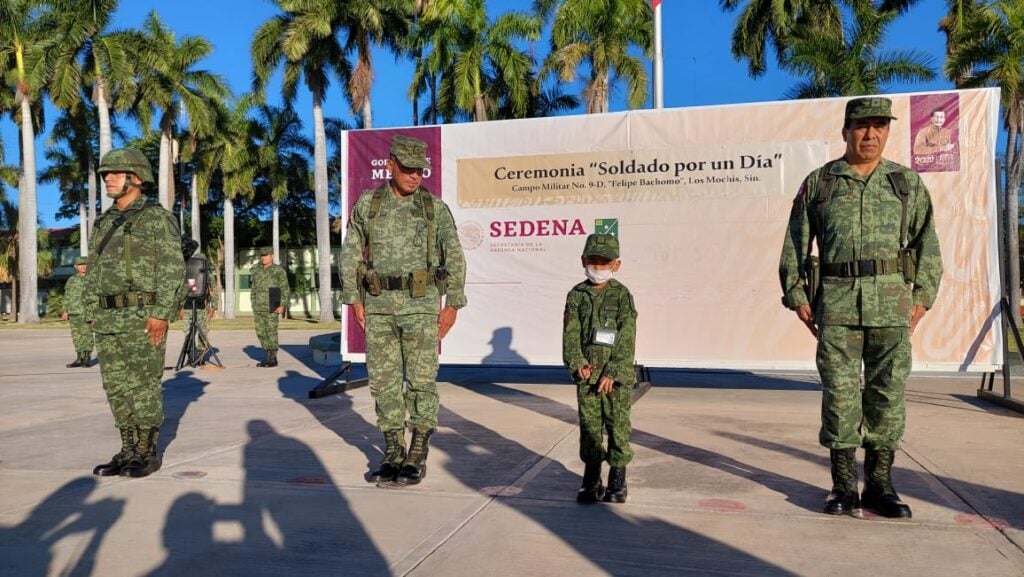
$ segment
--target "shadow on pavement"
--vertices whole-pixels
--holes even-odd
[[[165,420],[160,430],[159,445],[159,452],[163,455],[176,438],[181,420],[192,403],[197,402],[204,395],[204,391],[209,382],[198,379],[192,370],[181,370],[171,379],[162,382],[163,392]]]
[[[121,515],[124,509],[124,500],[105,498],[93,503],[86,502],[98,485],[94,477],[80,477],[70,481],[55,491],[36,506],[25,521],[13,527],[0,527],[0,573],[10,576],[59,575],[73,577],[85,577],[93,574],[97,554],[108,531]],[[54,567],[51,548],[63,539],[73,535],[88,535],[88,542],[75,547],[76,555],[65,567]]]

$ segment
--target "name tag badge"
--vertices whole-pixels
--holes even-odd
[[[617,339],[617,331],[609,328],[595,328],[594,331],[592,340],[593,344],[608,346],[614,346]]]

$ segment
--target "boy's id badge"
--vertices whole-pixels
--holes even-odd
[[[617,339],[617,331],[609,328],[595,328],[593,331],[592,343],[594,344],[608,346],[614,346]]]

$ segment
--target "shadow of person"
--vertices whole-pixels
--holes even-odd
[[[160,429],[159,445],[158,450],[162,455],[176,438],[181,420],[191,404],[197,402],[205,393],[205,388],[210,382],[198,379],[192,370],[179,371],[172,379],[162,382],[164,411],[165,415],[164,422]]]
[[[25,521],[13,527],[0,527],[0,570],[3,574],[29,577],[35,575],[62,575],[81,577],[92,575],[97,553],[108,531],[122,514],[124,507],[124,500],[107,498],[91,503],[85,503],[98,484],[94,477],[80,477],[70,481],[55,491],[36,506]],[[85,546],[75,546],[76,555],[65,568],[52,567],[52,547],[68,536],[90,533]]]
[[[293,400],[308,410],[322,426],[331,431],[349,445],[360,450],[366,458],[366,470],[363,478],[368,481],[368,475],[379,463],[384,454],[383,437],[376,427],[358,414],[354,409],[352,396],[343,393],[324,398],[312,400],[308,399],[308,391],[319,383],[314,379],[289,369],[278,381],[278,387],[282,395]]]
[[[247,356],[254,361],[261,361],[264,359],[265,353],[263,348],[256,345],[247,345],[243,347],[243,353]]]
[[[482,363],[486,365],[506,364],[519,365],[525,365],[529,364],[526,358],[522,356],[511,348],[513,332],[511,327],[501,327],[494,330],[492,337],[489,343],[492,347],[492,351],[482,359]]]
[[[336,486],[324,465],[309,446],[296,439],[281,435],[265,420],[252,420],[247,423],[248,440],[243,450],[244,480],[242,501],[238,504],[218,503],[196,493],[184,494],[171,505],[164,531],[167,559],[149,576],[244,575],[277,576],[295,574],[298,568],[308,566],[312,554],[323,572],[329,567],[344,567],[344,574],[366,576],[392,575],[387,562],[352,511],[348,501]]]
[[[468,488],[494,497],[491,504],[506,508],[537,524],[608,575],[623,576],[678,576],[684,569],[689,574],[786,576],[792,573],[725,543],[658,518],[640,516],[635,510],[616,505],[578,505],[574,498],[582,477],[563,465],[443,406],[438,417],[441,426],[431,442],[447,459],[432,455],[431,459]],[[532,550],[517,550],[520,541],[499,533],[508,529],[506,523],[488,523],[472,528],[474,542],[501,542],[502,546],[491,555],[495,567],[532,558],[538,554]],[[433,568],[429,558],[422,568],[428,575]],[[487,574],[487,567],[479,567],[479,574]],[[552,546],[546,545],[541,551],[550,553]],[[532,547],[528,539],[524,539],[523,547]],[[491,519],[502,512],[490,512]]]

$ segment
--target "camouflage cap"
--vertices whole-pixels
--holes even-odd
[[[74,265],[87,265],[88,261],[87,257],[83,256],[77,256],[74,261]]]
[[[845,112],[845,120],[850,120],[877,117],[884,117],[892,119],[896,119],[891,113],[891,100],[887,98],[875,97],[867,98],[856,98],[847,102]]]
[[[97,170],[101,175],[110,172],[128,172],[136,174],[143,183],[155,183],[150,162],[140,150],[128,148],[112,149],[104,155]]]
[[[619,242],[616,237],[608,234],[595,234],[588,235],[583,254],[584,257],[596,256],[614,260],[619,258]]]
[[[390,154],[395,157],[398,163],[407,168],[427,168],[429,165],[426,156],[427,145],[424,141],[414,138],[402,135],[396,135],[391,139],[390,150]]]
[[[269,246],[258,247],[257,251],[259,256],[270,255],[274,253],[273,247]]]

